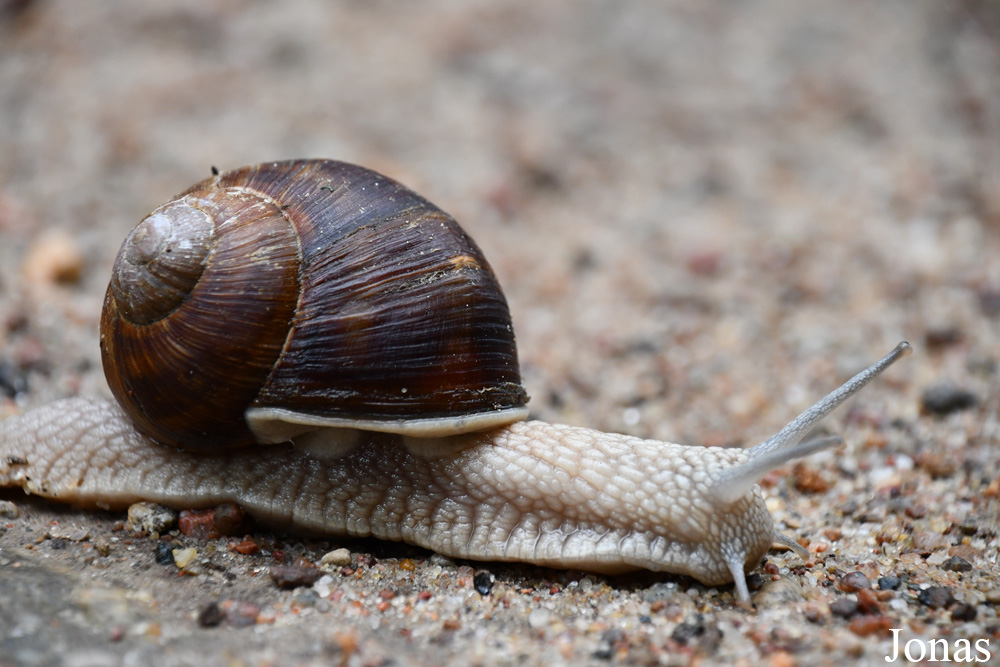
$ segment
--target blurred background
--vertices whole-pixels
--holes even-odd
[[[401,180],[458,218],[490,258],[510,301],[535,416],[704,444],[745,444],[768,434],[851,373],[908,337],[919,353],[868,401],[896,395],[895,414],[915,416],[920,390],[946,380],[984,400],[996,400],[1000,323],[1000,3],[893,0],[798,3],[793,0],[695,1],[414,2],[185,0],[155,3],[0,0],[0,394],[8,411],[64,395],[106,391],[100,371],[96,325],[109,271],[121,238],[150,210],[217,168],[291,157],[328,157],[360,163]]]

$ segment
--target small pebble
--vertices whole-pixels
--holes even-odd
[[[186,536],[202,540],[213,539],[220,536],[214,529],[213,523],[214,519],[213,510],[184,510],[179,514],[178,525],[179,531]]]
[[[57,524],[50,527],[48,533],[48,537],[52,539],[63,539],[76,542],[83,541],[89,538],[89,532],[88,528],[70,526],[66,527]]]
[[[928,565],[937,566],[942,566],[950,558],[947,554],[942,551],[939,551],[927,557],[925,561]]]
[[[242,532],[243,527],[246,516],[245,511],[238,505],[231,503],[223,503],[214,508],[214,526],[217,532],[222,536],[230,536],[237,535]]]
[[[765,579],[762,573],[758,572],[754,572],[745,578],[749,591],[759,591],[765,582]]]
[[[310,588],[304,588],[299,590],[294,594],[293,601],[301,607],[313,607],[319,599],[319,596],[317,592]]]
[[[823,493],[832,488],[833,482],[827,480],[820,471],[807,464],[799,462],[793,468],[793,478],[796,489],[802,493],[811,494]]]
[[[230,549],[243,555],[255,555],[261,551],[260,545],[250,536],[245,536],[241,541],[231,544]]]
[[[655,582],[642,593],[642,601],[649,603],[653,603],[669,599],[678,593],[678,587],[676,583],[672,582]],[[580,580],[579,587],[582,592],[587,592],[594,586],[592,581],[588,576]]]
[[[258,616],[260,613],[260,608],[252,603],[239,601],[236,602],[228,600],[221,605],[227,621],[234,627],[245,627],[256,624]]]
[[[24,277],[30,286],[44,288],[59,285],[67,285],[79,282],[84,264],[84,256],[73,236],[62,230],[51,230],[38,237],[27,250],[21,266]]]
[[[814,606],[809,606],[804,609],[803,614],[804,618],[810,623],[817,624],[823,620],[824,616],[821,610]]]
[[[678,643],[685,645],[694,638],[704,633],[705,629],[704,617],[699,615],[694,618],[678,624],[671,634],[671,638]]]
[[[214,508],[206,510],[185,510],[180,513],[178,520],[178,528],[182,534],[199,539],[214,539],[224,536],[239,534],[242,530],[245,513],[239,506],[229,503],[224,503]]]
[[[547,609],[541,608],[536,608],[529,613],[528,620],[529,626],[536,629],[543,628],[548,625],[551,615]]]
[[[176,548],[171,551],[175,564],[182,569],[187,569],[194,561],[197,556],[197,549],[193,548]]]
[[[215,627],[221,624],[225,617],[224,613],[217,603],[213,601],[206,604],[199,610],[197,621],[200,627]]]
[[[345,548],[338,548],[323,555],[320,560],[320,565],[327,565],[333,567],[345,567],[351,565],[351,554],[349,550]]]
[[[795,579],[784,577],[778,579],[765,582],[753,596],[752,601],[759,608],[780,607],[804,600],[803,588]]]
[[[157,563],[161,565],[168,566],[175,565],[175,562],[173,554],[174,547],[170,543],[160,541],[156,543],[154,551],[154,558]]]
[[[13,502],[4,500],[5,501],[0,501],[0,518],[9,519],[17,519],[19,516],[19,511],[17,507]]]
[[[318,568],[299,565],[276,565],[269,568],[269,575],[272,580],[279,588],[286,589],[292,589],[303,586],[310,586],[318,580],[324,574],[322,570]]]
[[[490,572],[478,572],[474,577],[473,582],[475,588],[480,595],[485,596],[489,595],[491,592],[496,578]]]
[[[847,619],[855,616],[858,612],[858,601],[848,598],[839,598],[830,604],[830,608],[831,614]]]
[[[942,569],[950,571],[961,572],[967,572],[972,570],[972,565],[966,560],[960,557],[954,556],[946,560],[942,565]]]
[[[948,384],[937,384],[926,389],[921,400],[921,411],[925,414],[941,416],[971,408],[978,404],[978,397],[970,391]]]
[[[127,528],[134,532],[143,532],[155,537],[168,531],[177,520],[177,513],[172,509],[150,502],[140,502],[129,506],[127,513]]]
[[[672,639],[677,642],[695,648],[704,653],[711,654],[716,652],[722,640],[722,631],[716,623],[710,622],[706,623],[703,615],[699,614],[693,618],[677,625],[671,635]]]
[[[897,622],[893,621],[890,617],[879,615],[863,615],[852,619],[849,625],[849,629],[855,634],[859,636],[866,637],[875,634],[888,635],[891,629]]]
[[[955,602],[951,587],[941,586],[933,586],[921,591],[918,596],[918,602],[933,609],[947,608]]]
[[[928,348],[940,348],[952,346],[962,341],[963,337],[961,330],[953,325],[945,325],[945,326],[930,328],[925,333],[925,343]]]
[[[969,622],[975,620],[977,616],[977,610],[975,606],[965,603],[959,603],[952,611],[951,617],[953,621],[962,622]]]
[[[863,589],[870,589],[871,585],[869,579],[862,573],[858,571],[854,571],[845,575],[837,580],[836,587],[840,590],[846,592],[856,592]]]

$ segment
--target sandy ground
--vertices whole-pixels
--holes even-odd
[[[112,259],[124,234],[148,211],[218,168],[291,157],[328,157],[362,163],[405,182],[457,217],[489,256],[510,301],[534,417],[686,443],[742,446],[761,441],[842,380],[907,338],[917,351],[828,421],[849,444],[767,477],[764,493],[779,527],[810,545],[811,562],[775,550],[757,574],[757,612],[736,609],[731,592],[665,576],[614,578],[520,566],[456,562],[399,544],[312,540],[250,528],[263,552],[242,556],[226,540],[172,539],[198,550],[196,577],[155,561],[157,540],[126,529],[123,515],[61,508],[8,490],[0,524],[0,665],[535,664],[884,664],[897,627],[903,640],[945,639],[951,652],[977,641],[1000,655],[998,570],[1000,426],[1000,5],[982,0],[663,2],[238,2],[226,0],[149,3],[2,0],[0,18],[0,414],[11,414],[62,396],[108,392],[99,364],[97,322]],[[319,558],[342,545],[353,559],[310,588],[278,590],[266,574],[279,558]],[[875,590],[857,592],[859,570]]]

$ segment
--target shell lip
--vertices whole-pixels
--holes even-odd
[[[369,420],[354,418],[326,417],[283,408],[267,407],[249,408],[245,414],[245,420],[257,442],[264,444],[274,444],[288,441],[298,435],[321,428],[348,429],[397,434],[419,438],[433,438],[492,429],[526,419],[528,415],[528,408],[524,406],[446,417],[436,417],[420,419],[399,419]]]

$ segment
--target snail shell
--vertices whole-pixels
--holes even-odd
[[[334,448],[347,441],[343,429],[371,430],[420,437],[436,437],[495,427],[525,418],[527,396],[521,380],[509,310],[498,281],[482,253],[453,218],[402,185],[369,169],[334,161],[296,160],[255,165],[208,178],[152,212],[127,237],[116,260],[101,319],[102,360],[111,391],[140,429],[157,441],[199,451],[216,451],[260,443],[307,440],[302,434],[323,428]]]

